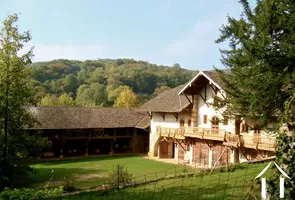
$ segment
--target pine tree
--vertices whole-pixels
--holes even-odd
[[[223,65],[227,67],[228,71],[218,70],[227,94],[226,102],[229,106],[228,112],[233,113],[239,113],[243,116],[248,115],[255,115],[260,117],[261,126],[271,121],[277,123],[278,127],[283,123],[289,123],[294,121],[295,73],[295,1],[291,0],[258,0],[255,8],[251,9],[247,0],[241,0],[244,11],[239,19],[228,16],[228,24],[223,26],[220,30],[221,34],[219,38],[216,42],[219,43],[229,40],[230,48],[221,50]],[[295,168],[295,151],[289,144],[295,139],[288,136],[284,133],[279,133],[277,140],[277,162],[282,166],[292,179],[291,182],[286,183],[287,198],[292,199],[294,194]],[[278,198],[278,188],[270,190],[273,199]]]

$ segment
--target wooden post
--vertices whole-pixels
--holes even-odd
[[[89,142],[87,142],[86,145],[85,152],[85,156],[88,156],[88,146]]]
[[[60,144],[61,144],[60,151],[61,155],[60,153],[60,158],[63,158],[63,152],[64,142],[63,137],[61,132],[61,137],[60,141],[61,139]]]
[[[193,127],[197,127],[198,125],[198,96],[199,95],[195,94],[191,97],[193,97],[193,105],[191,113],[191,119],[192,125]]]
[[[239,134],[240,136],[240,128],[241,118],[240,116],[236,116],[235,121],[235,135],[238,135],[240,138]],[[234,157],[233,162],[235,163],[239,163],[239,153],[240,153],[238,148],[236,149],[235,149],[231,152],[235,155],[233,155]]]
[[[136,128],[134,128],[133,133],[133,138],[132,136],[133,143],[133,147],[132,152],[135,153],[136,153],[136,147],[137,143],[136,145],[137,141],[137,132]]]
[[[212,168],[213,156],[212,147],[209,147],[209,151],[208,160],[209,161],[208,166],[210,168]]]

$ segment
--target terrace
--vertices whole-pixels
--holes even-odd
[[[223,144],[227,146],[240,147],[262,150],[271,151],[275,151],[275,137],[267,136],[254,136],[246,134],[236,135],[231,134],[222,129],[216,129],[196,127],[190,127],[174,128],[162,127],[158,126],[157,129],[157,135],[160,137],[168,137],[178,139],[183,139],[186,137],[205,139],[208,140],[221,141],[225,142]]]

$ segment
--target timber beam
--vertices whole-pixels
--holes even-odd
[[[178,120],[178,113],[173,113],[173,114],[176,119],[177,122]]]
[[[160,113],[161,117],[162,115],[163,121],[165,121],[165,114],[166,113],[162,112]]]
[[[210,82],[210,87],[211,87],[215,94],[216,95],[218,91],[218,88],[211,83]]]
[[[210,140],[205,140],[205,141],[209,148],[212,148],[214,146],[214,142]]]
[[[149,112],[146,113],[148,114],[150,118],[152,118],[152,114]]]
[[[185,93],[183,93],[184,95],[191,104],[192,104],[192,102]]]
[[[204,101],[206,104],[206,98],[204,97],[199,93],[199,95]]]

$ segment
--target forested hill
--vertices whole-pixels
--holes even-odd
[[[153,96],[166,89],[175,87],[188,81],[198,72],[182,69],[177,63],[170,67],[166,66],[151,64],[144,61],[136,61],[132,59],[104,59],[83,61],[67,60],[55,60],[47,62],[39,62],[28,65],[32,72],[33,85],[36,90],[36,96],[38,97],[40,105],[75,105],[79,106],[128,107],[134,107],[138,106]]]

